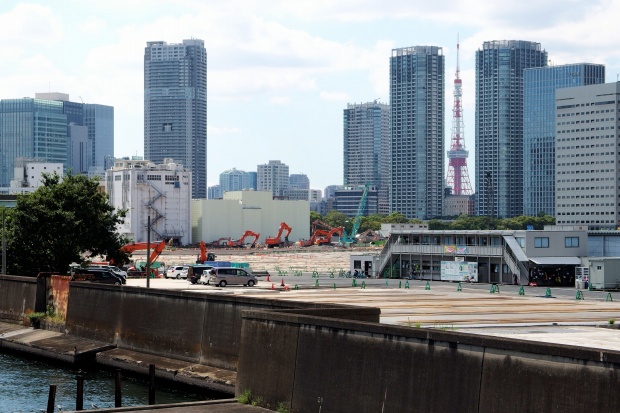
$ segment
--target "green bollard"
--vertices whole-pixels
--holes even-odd
[[[606,300],[604,301],[608,302],[612,302],[613,300],[612,296],[610,292],[609,291],[606,297]]]
[[[317,279],[315,283],[315,287],[319,287],[319,280]]]
[[[387,278],[386,281],[385,285],[388,286],[389,285],[389,281]]]
[[[410,289],[409,281],[407,280],[405,283],[405,289]]]
[[[354,278],[352,281],[352,287],[357,287],[356,279]]]
[[[333,289],[336,290],[337,286],[336,287],[336,283],[333,284]]]
[[[523,296],[525,295],[524,288],[522,285],[519,290],[519,291],[518,295]]]
[[[551,298],[552,296],[551,289],[549,288],[546,289],[545,298]]]
[[[462,284],[459,282],[457,286],[457,292],[461,292],[462,290]]]
[[[365,283],[363,280],[361,287],[363,289],[367,288],[366,287]]]
[[[331,271],[329,277],[330,278],[334,278],[334,273],[335,272]]]
[[[581,290],[577,290],[575,298],[577,300],[584,300],[583,294]]]
[[[299,286],[296,284],[295,283],[294,290],[299,290]]]
[[[428,280],[425,286],[425,290],[429,290],[431,289],[430,284],[430,283]]]
[[[398,288],[400,289],[402,286],[402,281],[399,281],[399,285]]]
[[[590,282],[588,288],[589,291],[594,291],[594,288],[592,282]]]

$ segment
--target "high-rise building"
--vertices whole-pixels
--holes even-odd
[[[444,167],[444,113],[445,65],[442,47],[433,46],[415,46],[392,50],[390,62],[391,151],[390,210],[404,215],[409,218],[427,219],[441,216],[443,211]]]
[[[591,230],[616,229],[620,222],[620,204],[618,200],[620,181],[620,169],[617,155],[620,151],[618,132],[620,128],[620,82],[557,89],[555,99],[556,108],[555,121],[556,126],[555,157],[555,216],[557,225],[587,225]]]
[[[374,102],[359,104],[348,104],[344,112],[344,134],[343,141],[344,151],[343,158],[344,164],[343,170],[344,174],[343,181],[345,186],[363,186],[368,182],[378,190],[379,207],[380,213],[389,214],[390,158],[390,105]]]
[[[288,184],[290,188],[300,189],[304,189],[309,190],[310,188],[309,178],[304,174],[290,174],[289,178],[289,182]]]
[[[227,192],[232,191],[251,190],[255,190],[255,187],[252,186],[251,175],[247,172],[239,170],[232,168],[232,169],[225,171],[220,174],[220,190],[222,195]]]
[[[222,194],[221,190],[220,185],[214,185],[209,187],[208,188],[208,199],[222,199]]]
[[[257,168],[257,191],[270,191],[274,197],[281,197],[285,196],[285,190],[288,186],[289,176],[289,166],[278,160],[270,160],[268,164],[258,165]]]
[[[523,215],[534,216],[542,212],[555,216],[555,147],[556,109],[555,101],[556,89],[604,83],[605,79],[605,65],[582,63],[557,66],[525,69],[523,81],[524,96],[523,101],[524,164],[523,181]]]
[[[90,167],[100,172],[108,169],[112,167],[114,163],[114,107],[98,104],[84,104],[84,125],[88,127],[88,138],[91,145],[91,163]]]
[[[35,98],[63,102],[63,112],[67,117],[67,122],[69,126],[68,159],[67,169],[72,169],[74,173],[80,173],[103,176],[103,172],[113,166],[114,162],[114,107],[105,105],[71,102],[69,94],[56,92],[35,93]],[[71,128],[75,126],[87,126],[87,143],[83,142],[81,128]]]
[[[144,58],[144,132],[145,158],[157,164],[161,164],[165,158],[172,158],[192,171],[192,198],[207,198],[207,170],[206,166],[207,150],[207,55],[203,40],[191,39],[178,44],[168,44],[162,41],[147,42]]]
[[[54,163],[61,163],[66,167],[68,160],[67,115],[63,111],[63,102],[39,99],[25,98],[21,99],[6,99],[0,100],[0,186],[8,187],[14,175],[15,158],[30,158],[38,161]]]
[[[476,214],[504,218],[522,215],[523,209],[523,70],[532,67],[542,67],[547,65],[547,52],[541,49],[541,43],[513,40],[483,42],[483,48],[476,52],[476,134],[475,138],[476,166]]]

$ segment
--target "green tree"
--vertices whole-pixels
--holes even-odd
[[[120,251],[120,247],[127,243],[127,239],[116,232],[117,225],[123,222],[125,211],[117,211],[109,204],[107,195],[99,190],[98,182],[83,175],[75,175],[70,173],[61,179],[57,174],[43,176],[42,185],[33,194],[19,196],[7,226],[7,269],[10,274],[29,276],[35,276],[40,272],[67,273],[71,263],[82,263],[96,256],[110,256],[118,265],[127,261],[127,254]]]
[[[403,214],[395,212],[393,212],[383,218],[381,222],[384,223],[408,223],[409,221]]]
[[[340,227],[340,226],[344,227],[348,232],[352,226],[352,220],[354,219],[350,219],[345,214],[336,210],[332,210],[326,214],[324,218],[325,222],[332,227]]]

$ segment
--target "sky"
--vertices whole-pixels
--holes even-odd
[[[607,82],[617,81],[620,70],[619,24],[620,2],[613,0],[505,0],[497,3],[487,0],[386,0],[224,0],[35,0],[28,2],[2,0],[0,7],[0,56],[0,99],[34,97],[36,92],[60,92],[69,94],[72,101],[110,105],[115,109],[115,157],[144,155],[143,100],[143,59],[146,42],[160,40],[176,44],[193,37],[204,40],[207,53],[208,111],[207,178],[209,186],[219,183],[219,173],[232,168],[255,172],[258,165],[277,159],[290,166],[290,172],[307,174],[312,189],[343,183],[343,111],[349,103],[389,102],[389,60],[392,49],[420,45],[442,46],[446,65],[446,151],[450,144],[457,37],[460,44],[460,68],[463,81],[463,114],[470,180],[474,186],[475,154],[474,124],[475,100],[475,53],[486,40],[523,40],[539,42],[547,52],[552,65],[586,62],[606,65]]]

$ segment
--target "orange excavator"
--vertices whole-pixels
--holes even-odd
[[[280,225],[278,233],[276,237],[268,237],[265,239],[265,243],[269,249],[270,248],[280,246],[282,243],[281,237],[283,232],[286,231],[285,237],[284,245],[287,245],[289,241],[288,237],[293,229],[284,222],[283,221]]]
[[[230,247],[238,247],[240,248],[244,246],[245,238],[253,236],[254,238],[255,236],[253,243],[252,241],[251,248],[256,247],[260,234],[249,230],[246,230],[240,239],[236,240],[231,240],[227,242],[227,246]]]
[[[335,227],[330,230],[325,236],[318,236],[315,241],[316,245],[330,245],[332,236],[336,235],[336,234],[340,237],[342,237],[344,229],[343,227]]]
[[[150,244],[147,242],[136,242],[124,245],[119,249],[126,253],[131,253],[135,251],[142,250],[151,249],[152,251],[148,260],[149,263],[154,263],[163,251],[167,244],[165,240],[158,242],[151,242]],[[157,277],[157,269],[153,269]],[[112,259],[109,263],[113,264]]]
[[[207,252],[207,248],[205,242],[201,240],[200,245],[200,254],[197,258],[196,263],[199,264],[203,264],[208,261],[215,261],[216,256],[215,255],[215,254],[211,252]]]
[[[326,237],[329,233],[331,231],[322,229],[316,229],[309,240],[301,240],[300,245],[304,247],[308,247],[314,245],[315,245],[316,241],[319,237]]]

